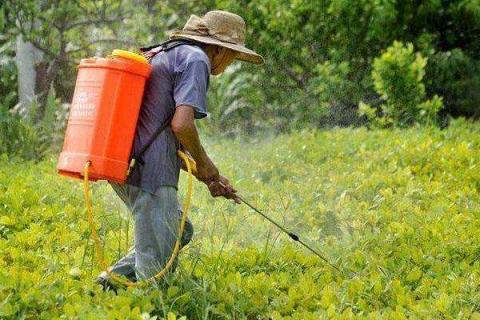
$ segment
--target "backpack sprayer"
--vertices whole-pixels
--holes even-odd
[[[103,248],[93,220],[93,210],[90,198],[89,181],[106,180],[121,183],[125,183],[130,172],[144,152],[153,141],[170,123],[171,117],[158,129],[138,154],[132,155],[132,147],[146,81],[151,73],[151,66],[145,56],[122,50],[114,50],[111,56],[104,58],[92,58],[82,59],[78,68],[78,73],[62,151],[59,157],[57,167],[59,174],[78,179],[83,179],[84,193],[86,204],[88,221],[96,249],[97,261],[112,279],[127,286],[140,286],[163,276],[172,265],[180,249],[181,239],[190,206],[193,186],[193,174],[196,170],[195,161],[178,149],[177,154],[185,163],[188,173],[187,193],[184,202],[178,237],[171,256],[162,270],[152,277],[144,281],[132,282],[121,278],[110,271],[104,257]],[[260,211],[238,195],[239,200],[273,224],[278,228],[338,271],[341,271],[317,251],[301,240],[299,236],[289,231]],[[157,46],[156,53],[168,50],[186,41],[169,41]],[[151,52],[147,52],[146,56],[152,58]]]

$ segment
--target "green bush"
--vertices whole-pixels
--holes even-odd
[[[417,123],[435,123],[438,111],[443,107],[442,99],[436,95],[431,100],[426,100],[426,95],[425,86],[422,81],[425,74],[425,67],[428,61],[419,53],[415,53],[411,43],[405,45],[400,42],[395,41],[379,58],[374,59],[372,75],[376,92],[381,96],[383,102],[380,106],[380,114],[377,112],[373,112],[370,106],[364,103],[360,103],[359,110],[360,114],[366,116],[374,123],[381,126],[407,126]]]
[[[44,115],[41,121],[36,124],[34,120],[38,109],[38,104],[33,102],[29,113],[26,117],[20,108],[9,109],[7,105],[0,105],[0,154],[6,154],[10,158],[19,158],[27,160],[33,159],[39,160],[50,154],[59,152],[63,144],[64,132],[66,126],[69,104],[60,104],[60,100],[56,98],[55,91],[52,86],[47,98]]]
[[[56,94],[56,91],[52,85],[48,93],[44,110],[44,114],[40,122],[35,123],[31,120],[30,124],[38,131],[39,142],[37,149],[38,157],[43,157],[51,153],[56,153],[60,151],[63,144],[64,134],[66,126],[69,107],[69,104],[62,104]],[[31,118],[35,118],[35,114],[32,114]],[[33,109],[38,110],[38,107]]]
[[[350,120],[344,121],[349,115],[345,107],[350,104],[351,95],[346,93],[355,91],[355,87],[348,79],[350,68],[348,62],[336,63],[326,61],[315,66],[313,70],[314,75],[308,84],[304,93],[298,95],[305,98],[297,98],[295,104],[299,119],[298,123],[300,126],[307,123],[317,127],[335,125],[344,122],[350,124],[354,121]],[[341,113],[337,111],[343,109]]]
[[[0,105],[0,155],[4,155],[8,158],[12,158],[19,157],[25,159],[32,159],[37,158],[36,148],[38,141],[37,131],[18,115],[12,113],[6,106]]]
[[[7,24],[5,20],[5,14],[3,6],[0,6],[0,105],[8,109],[12,108],[18,102],[17,77],[17,67],[15,64],[15,38],[8,34],[10,25]]]
[[[17,85],[17,70],[14,59],[14,41],[3,38],[6,37],[2,34],[2,29],[0,25],[0,104],[6,108],[10,108],[14,107],[18,100]],[[1,10],[0,15],[1,17]]]
[[[437,52],[429,57],[429,62],[426,69],[426,87],[428,92],[435,92],[441,95],[444,99],[445,108],[444,112],[453,116],[460,116],[462,115],[476,118],[480,118],[480,62],[473,59],[460,49],[443,52]]]
[[[255,85],[259,77],[251,73],[247,73],[241,69],[240,63],[236,63],[230,67],[221,75],[217,77],[211,77],[208,95],[208,108],[210,116],[206,121],[200,121],[200,125],[207,128],[208,133],[224,136],[234,136],[245,132],[250,133],[256,131],[265,129],[265,124],[258,120],[264,118],[262,114],[266,110],[262,108],[264,101],[262,93]]]

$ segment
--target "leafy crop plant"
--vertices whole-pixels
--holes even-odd
[[[212,140],[207,147],[223,172],[251,202],[297,233],[301,233],[337,265],[357,273],[349,277],[341,276],[315,256],[285,237],[246,207],[211,198],[203,186],[196,183],[191,217],[195,227],[194,241],[181,252],[179,269],[161,284],[143,289],[119,290],[118,295],[104,291],[92,281],[100,271],[96,264],[84,208],[80,182],[59,177],[55,171],[55,161],[20,162],[3,154],[0,161],[0,319],[333,319],[480,319],[480,242],[478,234],[480,227],[480,126],[458,120],[445,130],[429,127],[391,130],[337,129],[326,131],[302,131],[262,141]],[[132,244],[132,218],[105,182],[92,186],[98,232],[104,241],[107,262],[117,260]],[[185,190],[183,180],[179,190]]]

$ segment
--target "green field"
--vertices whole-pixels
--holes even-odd
[[[346,272],[340,274],[300,247],[246,207],[211,198],[203,186],[196,182],[191,216],[195,229],[194,241],[182,251],[180,267],[175,275],[167,279],[168,287],[121,290],[118,295],[103,291],[92,282],[99,270],[95,260],[84,208],[81,182],[59,177],[55,172],[55,156],[39,163],[17,161],[4,155],[0,162],[0,319],[346,319],[480,319],[480,125],[457,121],[447,129],[415,128],[406,130],[370,131],[363,129],[338,129],[326,131],[308,131],[258,140],[216,142],[207,138],[207,148],[223,173],[237,186],[242,195],[296,232]],[[93,198],[100,235],[106,240],[107,260],[111,262],[119,258],[131,244],[133,222],[129,213],[105,182],[93,185]],[[186,189],[183,176],[181,194]]]

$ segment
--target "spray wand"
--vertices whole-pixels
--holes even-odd
[[[316,250],[302,240],[300,238],[298,235],[288,230],[277,222],[255,207],[240,196],[236,194],[234,196],[239,200],[264,218],[274,225],[280,230],[284,233],[288,235],[290,238],[299,243],[311,252],[321,259],[330,266],[339,272],[342,273],[342,272],[337,266],[332,263],[325,257]],[[221,182],[219,182],[222,187],[226,188],[226,186]]]

